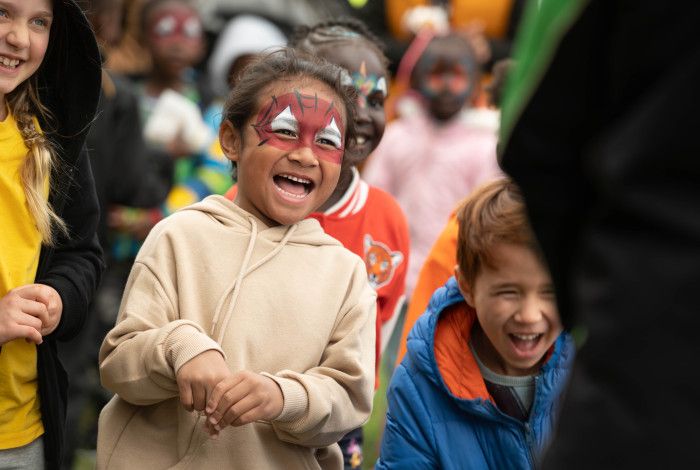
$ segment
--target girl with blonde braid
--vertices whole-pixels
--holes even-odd
[[[71,0],[4,0],[0,4],[0,227],[0,411],[0,469],[54,469],[60,466],[67,380],[57,355],[55,341],[68,339],[76,334],[82,325],[102,267],[101,254],[95,233],[98,215],[94,185],[83,141],[95,112],[100,86],[100,60],[93,34],[78,6]]]

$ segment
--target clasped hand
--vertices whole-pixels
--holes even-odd
[[[18,338],[24,338],[28,341],[37,344],[42,343],[42,338],[55,330],[61,318],[63,304],[60,296],[54,288],[43,284],[29,284],[10,290],[5,296],[0,299],[0,345]]]
[[[279,416],[283,408],[283,394],[277,383],[269,377],[246,370],[231,373],[219,351],[209,350],[198,355],[184,364],[178,371],[176,376],[181,402],[186,410],[204,412],[206,416],[205,428],[212,437],[216,437],[220,431],[228,425],[241,426],[259,420],[271,420]]]

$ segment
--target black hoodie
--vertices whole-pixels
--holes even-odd
[[[54,119],[50,122],[40,121],[42,128],[55,146],[59,158],[52,177],[52,186],[49,198],[53,208],[69,227],[69,237],[59,237],[56,246],[42,248],[35,282],[52,286],[60,294],[63,305],[62,317],[57,329],[38,346],[38,384],[43,425],[46,469],[59,469],[63,451],[65,414],[68,384],[65,372],[58,358],[55,340],[68,340],[77,334],[85,321],[89,303],[96,288],[103,268],[102,255],[97,239],[98,206],[92,174],[85,145],[85,136],[94,117],[100,91],[101,67],[99,52],[92,30],[80,9],[73,0],[53,0],[53,19],[49,43],[44,60],[37,73],[40,100],[50,111]]]

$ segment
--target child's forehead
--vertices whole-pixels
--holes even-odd
[[[269,107],[271,103],[283,96],[294,95],[302,98],[309,99],[313,97],[333,105],[344,121],[345,117],[345,110],[341,98],[327,85],[314,79],[304,77],[294,78],[295,79],[277,81],[269,85],[258,94],[257,105],[254,114],[255,116],[263,109]]]
[[[148,17],[146,18],[148,26],[152,26],[155,21],[156,20],[168,15],[174,15],[180,17],[194,17],[199,18],[199,15],[196,9],[181,0],[167,0],[155,6],[148,14]]]
[[[434,61],[439,60],[456,62],[467,61],[471,61],[475,60],[472,52],[466,40],[458,37],[448,37],[431,41],[420,58]]]
[[[363,63],[369,72],[378,75],[386,75],[387,71],[383,64],[382,58],[378,54],[376,50],[369,46],[366,40],[358,38],[353,40],[348,40],[319,49],[319,55],[323,58],[331,62],[341,66],[351,72],[359,71]]]

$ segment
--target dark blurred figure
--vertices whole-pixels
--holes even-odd
[[[578,355],[557,435],[543,465],[545,469],[700,468],[700,455],[697,450],[700,388],[697,361],[700,356],[698,292],[700,287],[700,153],[698,106],[700,99],[700,3],[695,1],[661,2],[657,0],[623,1],[618,0],[532,2],[526,16],[503,109],[502,166],[523,188],[533,226],[550,265],[564,325],[585,338]]]
[[[167,180],[172,172],[172,165],[167,155],[147,152],[143,138],[137,98],[130,84],[122,78],[106,72],[103,68],[102,86],[97,116],[87,136],[87,145],[94,175],[101,216],[97,234],[105,251],[108,268],[104,275],[83,334],[69,342],[59,344],[60,352],[70,378],[69,399],[67,416],[68,428],[73,431],[67,434],[65,468],[71,468],[76,447],[94,448],[97,413],[108,397],[103,396],[97,372],[97,353],[103,337],[114,322],[119,299],[112,299],[110,288],[111,280],[107,219],[108,207],[113,204],[125,204],[148,207],[160,203],[165,197],[169,188]],[[123,0],[83,0],[79,1],[94,29],[104,58],[105,51],[119,40],[121,33]]]

